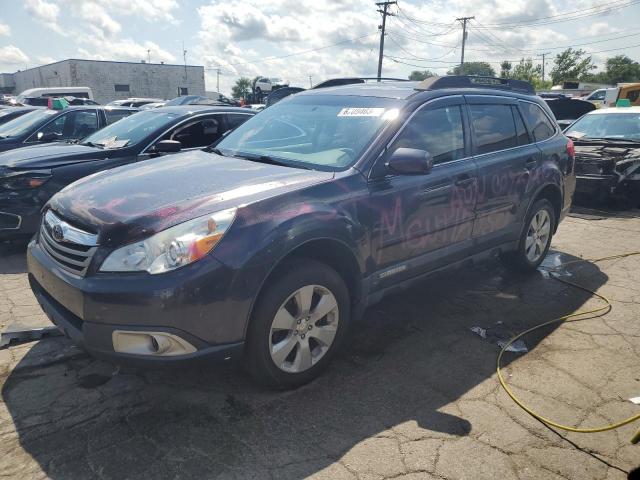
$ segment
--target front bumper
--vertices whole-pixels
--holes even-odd
[[[591,194],[606,193],[611,194],[617,185],[618,181],[617,177],[612,175],[576,175],[576,193],[583,194]]]
[[[97,357],[129,363],[179,363],[200,359],[215,360],[230,359],[242,353],[245,322],[241,308],[234,308],[229,299],[230,271],[215,259],[211,258],[169,273],[155,276],[144,274],[95,274],[83,278],[60,269],[34,240],[29,245],[27,255],[30,285],[39,303],[52,322],[76,343]],[[112,339],[113,331],[163,332],[179,337],[195,347],[194,353],[173,356],[128,354],[115,351]]]

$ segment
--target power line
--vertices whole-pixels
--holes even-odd
[[[637,0],[621,4],[615,4],[619,2],[613,2],[613,4],[597,7],[602,9],[590,13],[588,12],[576,11],[580,14],[572,15],[562,14],[548,17],[552,19],[540,21],[539,19],[526,22],[498,23],[494,24],[488,24],[485,29],[521,28],[527,28],[550,25],[572,21],[605,14],[631,6],[638,4],[640,1]],[[558,17],[557,19],[553,19],[550,17]]]
[[[401,50],[407,54],[413,57],[417,60],[433,61],[438,59],[443,58],[449,55],[457,50],[457,46],[455,46],[450,50],[446,53],[442,55],[437,57],[433,57],[432,59],[427,59],[423,57],[420,57],[407,50],[403,47],[397,42],[392,35],[389,35],[389,39]],[[401,57],[395,57],[398,58],[403,58]]]

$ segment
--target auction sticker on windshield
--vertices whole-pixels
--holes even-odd
[[[386,108],[372,108],[352,107],[348,107],[342,109],[337,116],[340,117],[377,117],[381,116],[384,112]]]

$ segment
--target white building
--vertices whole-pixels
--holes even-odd
[[[131,97],[145,97],[169,99],[182,95],[205,95],[204,66],[159,64],[141,62],[137,63],[127,62],[70,59],[9,74],[0,74],[0,93],[18,94],[27,89],[46,87],[85,86],[92,89],[95,100],[101,103],[107,103],[113,100]]]

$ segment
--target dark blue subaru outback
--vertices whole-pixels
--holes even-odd
[[[254,376],[272,386],[297,386],[317,376],[339,349],[352,319],[383,296],[439,269],[498,254],[508,265],[521,270],[534,270],[544,259],[557,226],[569,208],[575,185],[573,143],[561,133],[549,109],[526,82],[478,77],[436,77],[420,82],[381,82],[339,86],[303,92],[286,99],[253,117],[213,147],[125,166],[80,180],[55,195],[45,208],[40,232],[29,245],[28,260],[32,288],[50,319],[92,354],[117,360],[181,361],[204,357],[227,359],[243,353]]]

